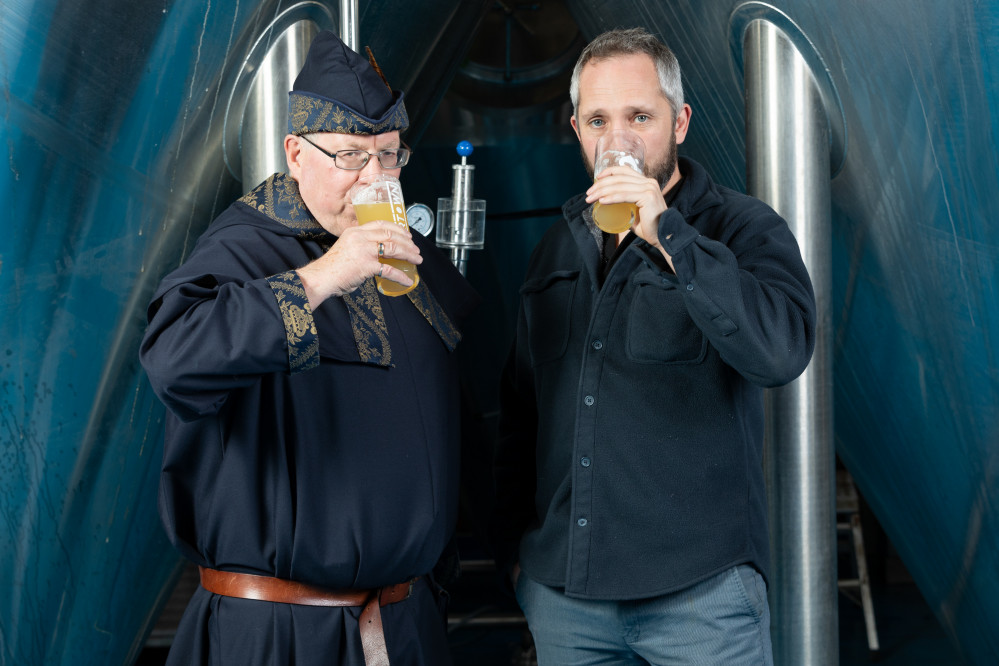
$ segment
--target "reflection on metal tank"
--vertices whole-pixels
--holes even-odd
[[[155,505],[161,446],[163,408],[152,394],[137,362],[137,347],[144,329],[146,304],[162,273],[181,261],[208,222],[240,194],[241,153],[223,148],[232,92],[244,64],[256,64],[258,38],[278,39],[282,28],[306,21],[335,30],[336,4],[279,0],[139,3],[116,0],[98,3],[4,0],[0,5],[0,68],[3,162],[0,196],[4,206],[0,250],[0,514],[4,527],[0,542],[0,662],[12,664],[124,664],[135,659],[180,562],[161,531]],[[429,1],[365,3],[359,19],[362,44],[370,45],[394,87],[404,89],[413,124],[408,138],[416,141],[450,79],[486,2]]]
[[[766,7],[789,17],[814,44],[841,99],[848,140],[841,165],[834,165],[831,185],[835,442],[837,455],[843,460],[941,623],[969,663],[992,664],[999,660],[999,357],[999,222],[999,116],[993,112],[999,93],[999,2],[912,3],[901,0],[874,3],[783,0],[768,3],[671,1],[659,2],[569,0],[569,5],[586,37],[619,25],[642,25],[661,35],[679,56],[693,113],[692,127],[682,151],[700,161],[726,185],[745,190],[744,82],[733,44],[732,19],[748,5]]]
[[[822,77],[813,73],[826,71],[807,39],[783,14],[758,10],[755,2],[752,11],[733,15],[733,38],[744,63],[746,111],[747,192],[770,204],[785,219],[797,239],[813,285],[817,314],[816,345],[806,372],[788,385],[767,391],[764,459],[772,551],[769,581],[774,663],[834,666],[839,663],[836,558],[836,517],[832,398],[831,210],[830,203],[831,158],[833,142],[828,127],[841,115],[834,89],[823,96]]]

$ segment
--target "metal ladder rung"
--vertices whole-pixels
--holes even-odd
[[[837,530],[846,532],[850,534],[858,575],[856,579],[843,579],[838,581],[838,589],[859,588],[860,592],[869,649],[873,651],[879,651],[879,642],[867,568],[866,556],[859,514],[859,500],[852,477],[846,469],[837,470],[837,514],[849,516],[849,522],[837,522]]]

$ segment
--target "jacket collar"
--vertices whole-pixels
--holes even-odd
[[[716,185],[711,179],[706,170],[698,163],[691,159],[680,157],[678,161],[678,168],[685,177],[685,181],[674,201],[674,207],[685,217],[696,215],[711,207],[722,204],[723,199]]]
[[[297,183],[292,177],[284,173],[275,173],[241,198],[240,202],[254,209],[269,219],[278,223],[294,236],[329,244],[336,242],[336,237],[321,226],[302,200]]]

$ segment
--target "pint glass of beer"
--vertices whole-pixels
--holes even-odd
[[[628,166],[643,174],[645,150],[644,142],[635,132],[628,130],[612,130],[601,136],[597,141],[594,157],[594,179],[606,168],[619,165]],[[637,207],[634,203],[626,202],[605,205],[595,201],[592,212],[594,222],[603,231],[616,234],[629,230],[637,219]]]
[[[408,224],[402,191],[398,178],[385,173],[361,177],[348,193],[358,221],[359,225],[378,220],[389,221],[408,228]],[[411,286],[404,286],[390,279],[379,277],[375,278],[378,291],[387,296],[399,296],[407,293],[417,286],[419,279],[416,266],[408,262],[381,256],[381,262],[398,268],[414,281]]]

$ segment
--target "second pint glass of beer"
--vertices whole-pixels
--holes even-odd
[[[408,224],[402,191],[398,178],[388,174],[377,174],[370,176],[364,176],[350,189],[349,194],[359,225],[374,221],[381,220],[392,222],[408,228]],[[407,293],[416,287],[419,281],[416,266],[409,262],[383,257],[378,261],[400,269],[414,281],[411,286],[404,286],[390,279],[379,277],[375,278],[378,291],[388,296],[399,296]]]
[[[594,179],[606,168],[619,165],[629,166],[641,174],[644,169],[645,146],[638,134],[629,130],[612,130],[602,135],[597,141],[594,157]],[[635,222],[638,213],[635,203],[625,202],[604,205],[595,201],[592,212],[594,222],[603,231],[616,234],[629,230]]]

